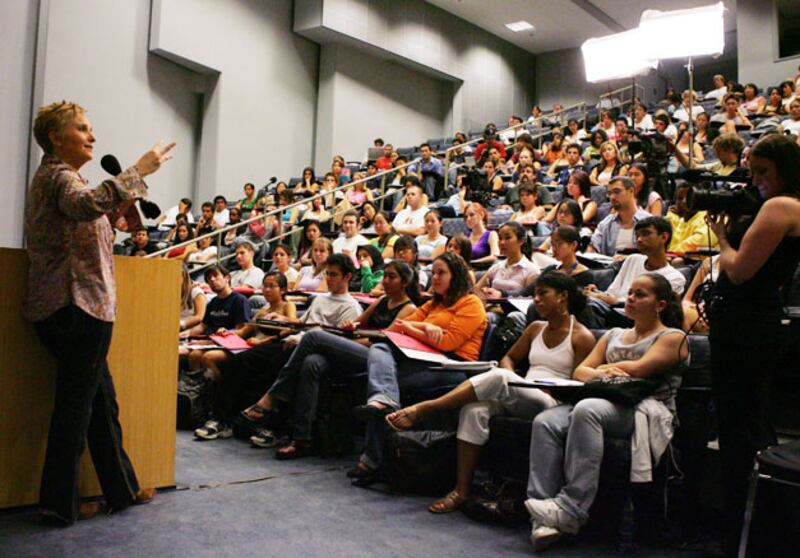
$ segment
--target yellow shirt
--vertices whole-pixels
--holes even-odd
[[[672,212],[668,212],[666,216],[673,228],[672,238],[668,250],[672,252],[683,253],[700,249],[719,249],[719,243],[715,234],[709,228],[705,221],[706,211],[699,211],[688,220],[685,220]]]

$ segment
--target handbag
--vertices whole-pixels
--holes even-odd
[[[526,483],[519,480],[510,479],[497,482],[490,480],[473,487],[462,507],[463,513],[476,522],[513,526],[523,525],[530,521],[529,516],[524,506],[524,502],[527,497],[527,490]]]
[[[625,406],[634,406],[654,393],[661,383],[661,378],[638,378],[623,376],[593,378],[575,391],[574,402],[589,398],[601,398]]]
[[[412,493],[436,496],[448,492],[456,483],[456,433],[437,431],[406,431],[404,432],[391,432],[388,437],[385,449],[384,472],[391,491],[398,493]]]

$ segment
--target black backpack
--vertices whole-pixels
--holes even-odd
[[[384,472],[391,491],[398,493],[412,493],[439,496],[451,490],[456,480],[456,433],[437,431],[407,431],[405,432],[391,432],[388,437],[385,449]]]
[[[193,430],[203,425],[211,415],[213,403],[213,382],[205,377],[204,373],[191,373],[182,370],[179,375],[177,391],[177,428],[183,430]]]

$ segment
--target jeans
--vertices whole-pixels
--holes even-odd
[[[604,399],[583,399],[574,405],[562,405],[543,411],[534,419],[530,448],[530,472],[527,492],[530,498],[543,499],[554,499],[558,506],[581,523],[585,523],[597,492],[604,445],[604,435],[624,438],[632,436],[634,428],[634,408],[618,405]]]
[[[367,359],[368,378],[367,393],[368,402],[378,402],[394,409],[400,409],[401,390],[429,388],[459,384],[467,377],[463,372],[429,371],[433,363],[409,359],[393,346],[381,342],[370,347]],[[388,432],[386,424],[382,421],[370,421],[367,426],[364,453],[361,460],[372,468],[378,468],[382,462],[385,438]]]
[[[338,379],[356,376],[366,370],[368,347],[345,338],[322,330],[314,330],[306,333],[279,374],[268,393],[273,397],[282,401],[294,404],[293,425],[293,439],[298,440],[312,440],[312,425],[317,408],[320,379],[324,373]]]
[[[139,486],[133,467],[122,445],[122,429],[118,419],[119,412],[113,381],[108,368],[106,358],[112,335],[113,323],[96,319],[73,304],[59,310],[45,320],[34,323],[35,330],[43,343],[57,360],[57,373],[54,406],[49,433],[40,491],[40,507],[70,524],[77,519],[80,501],[78,487],[79,463],[87,440],[92,458],[103,493],[109,506],[117,511],[132,505]]]
[[[271,386],[278,370],[289,355],[289,351],[284,351],[281,342],[258,346],[237,354],[231,359],[221,364],[221,377],[214,387],[214,406],[213,415],[224,423],[228,424],[237,416],[243,405],[248,405],[258,399],[255,393],[261,394]]]

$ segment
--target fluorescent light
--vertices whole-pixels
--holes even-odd
[[[725,44],[723,15],[725,10],[723,2],[717,4],[696,8],[664,12],[656,10],[647,10],[643,12],[639,28],[646,40],[641,43],[642,55],[651,59],[685,58],[693,56],[714,55],[722,54]]]
[[[504,25],[509,29],[514,32],[520,32],[528,30],[535,30],[535,27],[530,23],[526,21],[522,20]]]
[[[600,82],[629,77],[644,73],[657,67],[658,61],[647,59],[642,52],[642,45],[646,38],[638,28],[632,30],[600,38],[593,38],[584,42],[581,47],[584,61],[587,82]]]

